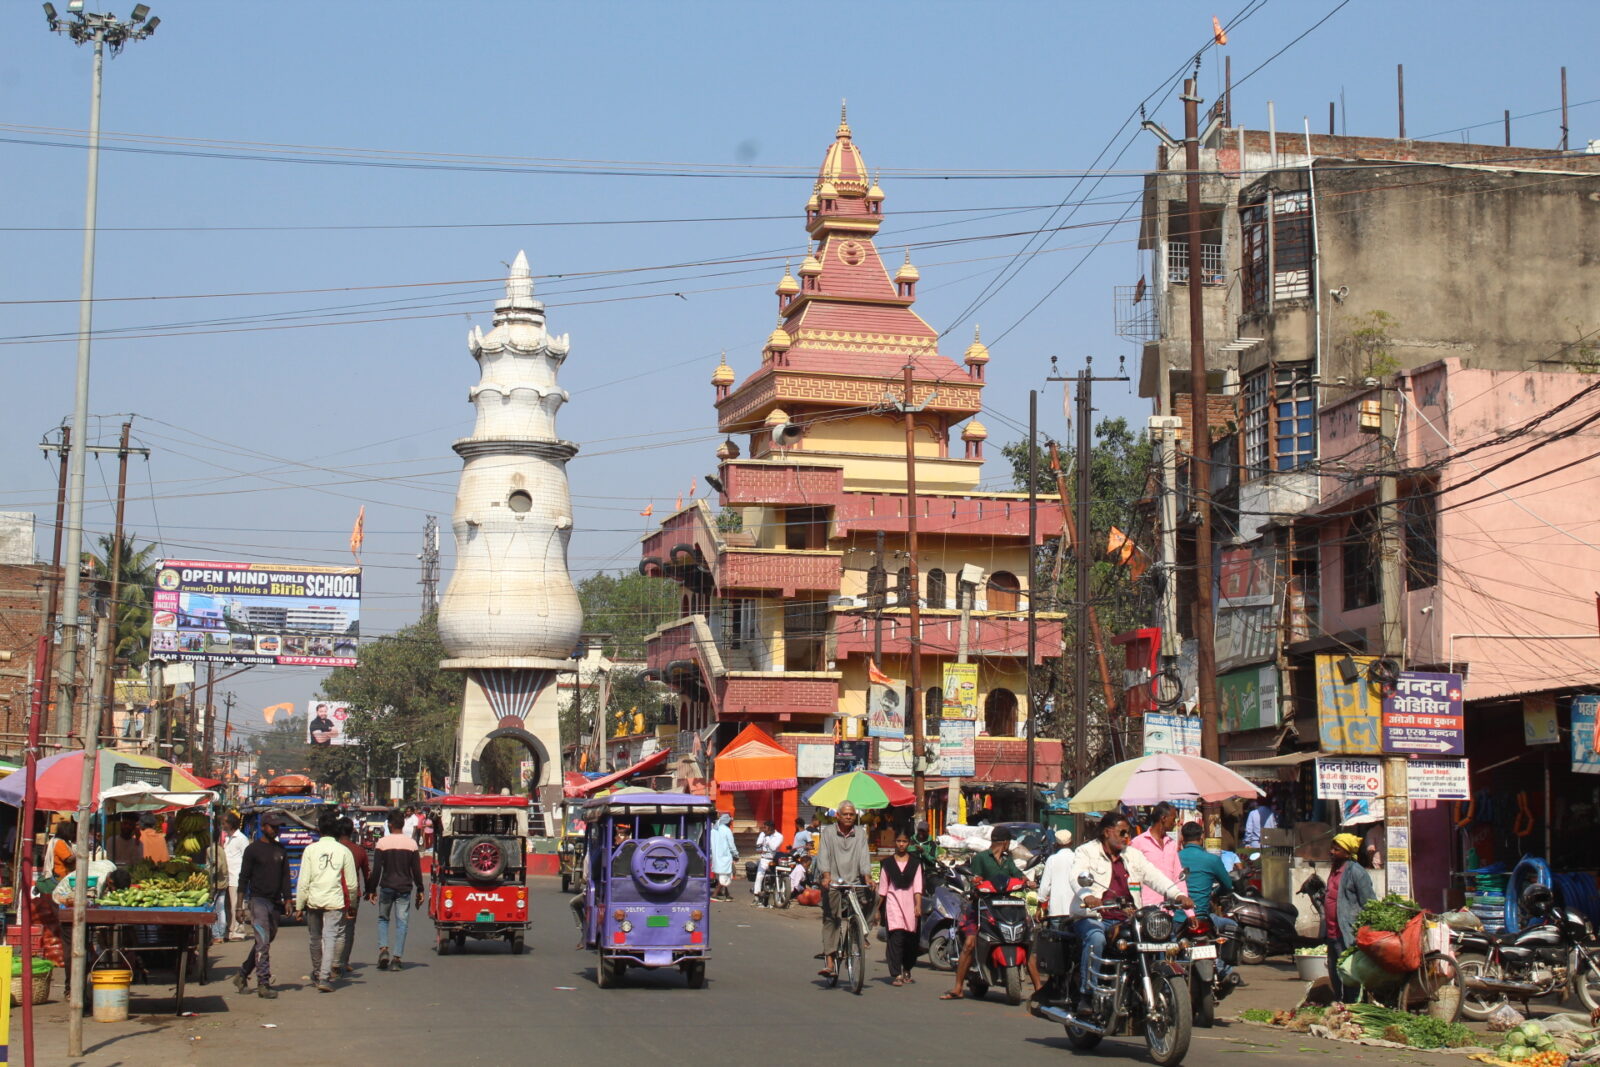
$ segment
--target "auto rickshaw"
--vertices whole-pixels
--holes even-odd
[[[583,801],[567,800],[562,802],[562,823],[558,848],[562,892],[581,892],[585,883],[585,859],[587,840],[581,806]]]
[[[709,831],[716,812],[710,798],[683,794],[632,793],[598,798],[587,802],[580,811],[586,825],[584,945],[598,954],[596,981],[601,988],[616,986],[629,967],[680,968],[690,988],[703,988],[709,949],[710,906]]]
[[[522,953],[529,922],[527,898],[526,861],[529,798],[522,796],[478,795],[448,795],[437,799],[442,823],[435,851],[435,865],[429,885],[428,913],[436,932],[435,951],[441,955],[464,948],[466,939],[505,939],[513,955]]]

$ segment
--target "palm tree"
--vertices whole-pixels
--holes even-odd
[[[109,582],[111,575],[111,560],[120,558],[114,637],[113,660],[135,669],[142,668],[148,657],[152,621],[151,594],[157,571],[156,545],[149,543],[137,547],[135,535],[125,535],[117,546],[113,536],[108,534],[98,538],[99,556],[91,556],[94,577]]]

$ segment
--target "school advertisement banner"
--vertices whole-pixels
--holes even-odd
[[[333,667],[355,665],[358,647],[361,579],[361,568],[179,560],[164,560],[159,562],[152,600],[152,631],[150,656],[153,660]]]
[[[944,720],[976,720],[978,712],[978,665],[974,663],[946,663],[943,667],[942,690],[942,715]]]

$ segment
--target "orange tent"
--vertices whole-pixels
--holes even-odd
[[[796,756],[780,745],[758,725],[750,724],[714,758],[713,773],[719,810],[734,814],[733,793],[753,793],[751,809],[757,820],[771,818],[787,842],[798,806]]]

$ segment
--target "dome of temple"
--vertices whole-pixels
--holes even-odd
[[[920,272],[911,262],[909,251],[907,251],[904,262],[894,276],[894,282],[914,282],[920,279]]]
[[[979,329],[975,326],[973,342],[967,348],[964,355],[964,362],[969,365],[988,363],[990,359],[989,351],[979,338]]]
[[[782,408],[774,408],[764,420],[766,426],[777,426],[785,424],[789,421],[789,416]]]
[[[766,348],[775,351],[785,351],[791,347],[792,340],[787,332],[780,325],[775,327],[766,342]]]
[[[988,435],[986,428],[978,420],[974,419],[968,423],[961,436],[962,441],[981,441],[986,439]]]
[[[726,358],[724,353],[711,378],[711,384],[715,386],[732,385],[736,379],[735,371],[726,363]]]

